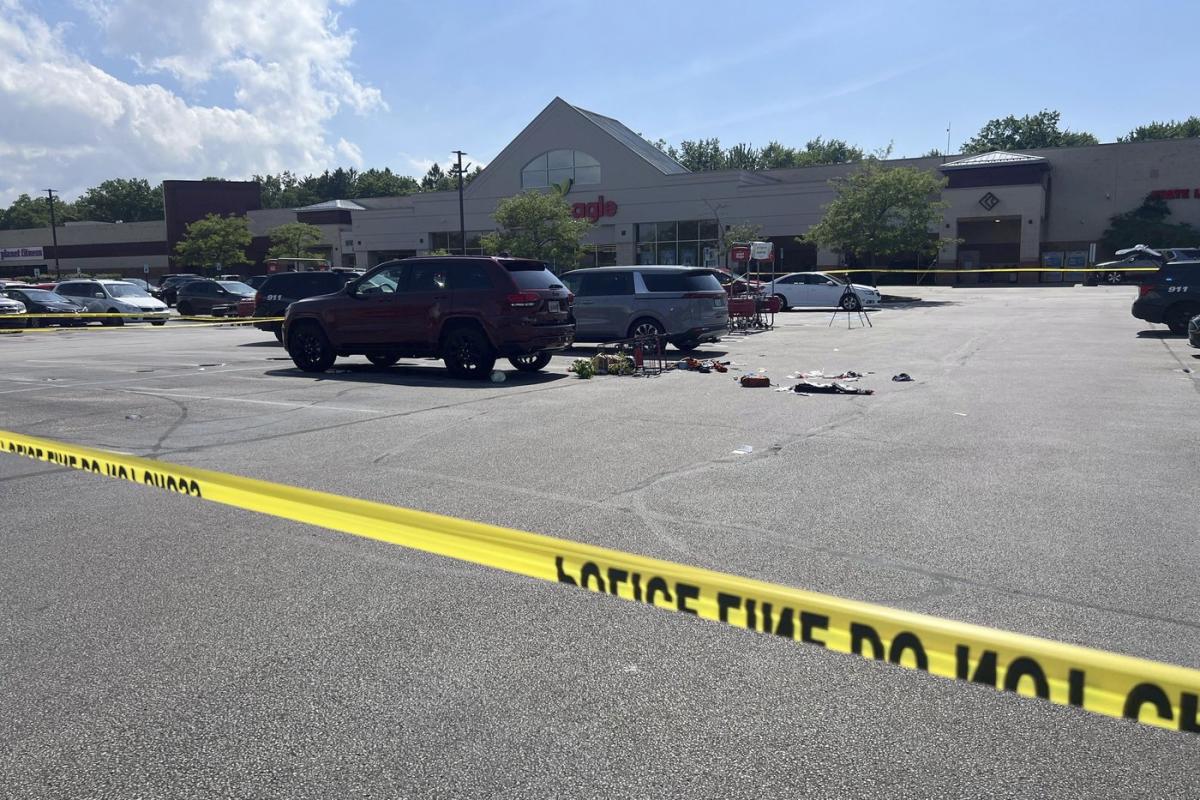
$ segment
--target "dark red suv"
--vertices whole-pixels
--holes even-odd
[[[412,258],[382,264],[334,294],[300,300],[289,305],[284,324],[284,342],[296,366],[307,372],[322,372],[330,368],[338,356],[364,355],[376,366],[389,366],[403,357],[441,357],[453,376],[486,378],[499,356],[507,357],[517,369],[534,372],[548,365],[551,352],[571,346],[575,328],[571,318],[572,295],[544,262],[514,258],[441,256]]]

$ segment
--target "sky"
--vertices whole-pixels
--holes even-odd
[[[859,2],[660,0],[477,0],[473,2],[395,0],[0,0],[0,205],[51,186],[68,199],[108,178],[191,179],[213,176],[237,179],[289,170],[302,175],[336,167],[383,168],[419,177],[435,162],[448,165],[452,149],[466,150],[469,163],[485,165],[555,97],[618,119],[653,141],[718,137],[723,144],[780,142],[797,147],[817,136],[840,138],[872,152],[891,145],[893,156],[915,156],[950,143],[952,152],[991,118],[1057,109],[1065,126],[1111,141],[1142,123],[1200,114],[1188,44],[1168,32],[1198,29],[1200,3],[1105,0],[1046,2]]]

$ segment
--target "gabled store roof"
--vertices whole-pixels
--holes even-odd
[[[579,113],[648,162],[664,174],[681,174],[691,172],[688,169],[622,123],[617,120],[576,106],[571,106]]]
[[[1001,151],[997,150],[960,159],[942,164],[939,168],[943,170],[951,170],[1003,166],[1044,164],[1048,161],[1043,157],[1008,151]]]
[[[305,212],[335,210],[365,210],[365,207],[351,200],[339,199],[335,199],[294,209],[299,212]]]

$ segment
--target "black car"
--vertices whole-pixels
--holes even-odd
[[[86,308],[61,295],[44,289],[30,288],[15,288],[15,284],[8,284],[8,288],[0,292],[0,294],[24,304],[28,314],[45,314],[49,316],[38,319],[26,319],[27,327],[42,327],[51,325],[74,326],[86,325],[86,319],[78,316]]]
[[[1188,336],[1190,346],[1200,349],[1200,314],[1190,320],[1188,327]]]
[[[1158,248],[1148,248],[1144,244],[1116,252],[1121,259],[1097,264],[1095,269],[1103,271],[1089,273],[1085,281],[1089,285],[1106,285],[1139,284],[1150,282],[1154,273],[1146,270],[1157,270],[1164,264],[1179,261],[1191,261],[1200,260],[1200,248],[1182,247]]]
[[[254,317],[282,317],[291,303],[306,298],[340,292],[347,282],[361,276],[352,272],[311,271],[307,272],[286,272],[273,274],[258,288]],[[273,332],[278,339],[282,340],[282,324],[277,322],[256,324],[260,330]]]
[[[179,273],[165,276],[161,280],[159,286],[150,291],[153,296],[170,306],[175,305],[177,301],[177,293],[180,286],[192,281],[201,280],[203,276],[187,273]]]
[[[1187,262],[1183,261],[1164,264],[1158,272],[1148,274],[1139,287],[1139,295],[1132,305],[1131,312],[1135,318],[1154,323],[1165,323],[1173,334],[1187,334],[1190,319],[1200,313],[1200,260]]]
[[[189,316],[199,314],[210,314],[216,316],[235,316],[238,301],[254,296],[254,290],[245,284],[237,281],[204,280],[191,280],[177,289],[177,309],[182,316]]]

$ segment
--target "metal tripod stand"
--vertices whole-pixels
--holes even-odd
[[[864,307],[847,274],[844,289],[829,323],[830,328],[840,312],[845,312],[847,316],[847,326],[849,330],[852,326],[853,315],[857,315],[860,323],[863,327],[874,327]]]

